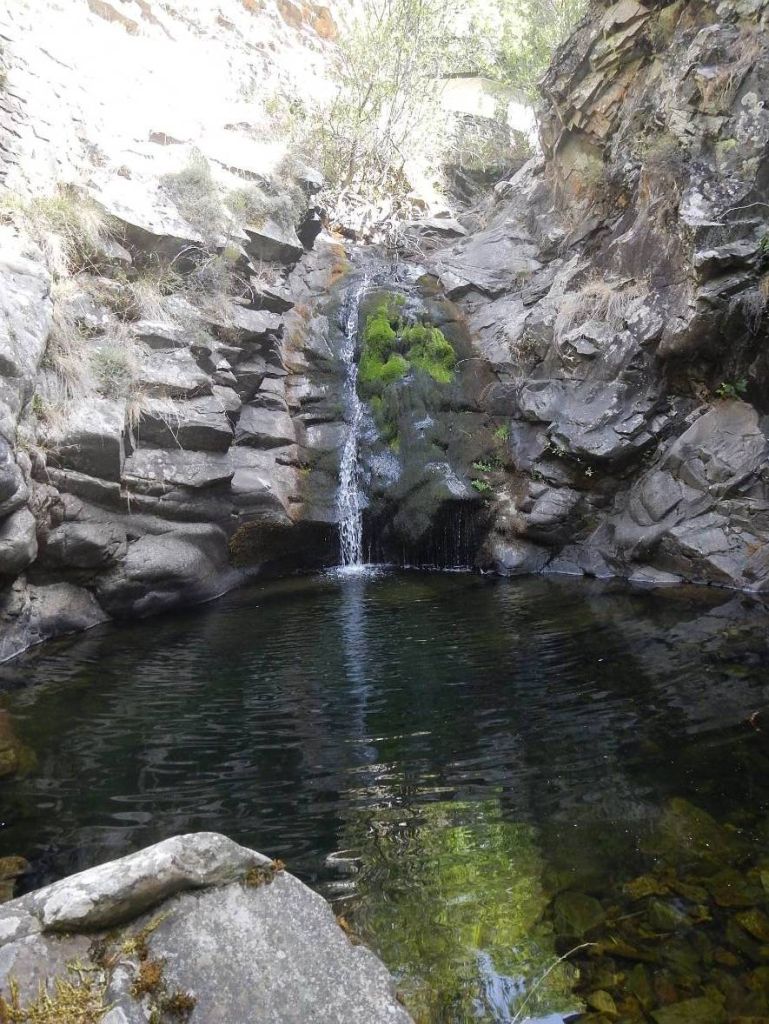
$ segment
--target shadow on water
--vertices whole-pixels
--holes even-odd
[[[353,928],[382,954],[419,1022],[511,1021],[590,1009],[584,1020],[644,1021],[652,1008],[704,998],[762,1011],[762,946],[763,878],[769,779],[763,712],[768,700],[766,611],[730,594],[685,590],[645,592],[614,585],[542,577],[512,582],[474,576],[395,572],[358,568],[255,586],[201,611],[88,634],[46,646],[3,670],[5,708],[20,746],[32,754],[0,792],[0,854],[22,854],[32,862],[29,888],[176,833],[209,828],[286,860],[292,870],[326,894]],[[729,871],[742,904],[731,910],[717,903]],[[556,966],[556,958],[586,941],[595,944]],[[690,845],[703,832],[715,859]],[[756,912],[741,924],[734,914]]]

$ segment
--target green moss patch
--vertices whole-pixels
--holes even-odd
[[[440,384],[450,384],[454,378],[456,354],[452,345],[439,328],[425,323],[405,324],[401,311],[403,296],[390,296],[382,301],[367,317],[363,333],[363,343],[359,365],[358,382],[361,396],[370,400],[381,395],[386,388],[400,379],[413,369],[426,373]]]
[[[406,328],[402,332],[401,339],[407,350],[407,358],[413,366],[428,374],[439,383],[448,384],[453,380],[456,361],[456,355],[452,345],[439,328],[423,324],[417,324]]]

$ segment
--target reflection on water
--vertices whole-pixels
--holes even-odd
[[[363,867],[356,889],[354,921],[364,935],[373,937],[379,951],[395,974],[409,1006],[418,1020],[512,1020],[512,1009],[525,997],[527,980],[541,976],[554,960],[551,930],[540,927],[547,900],[542,889],[543,864],[533,825],[504,821],[498,799],[471,802],[450,801],[380,810],[372,827],[370,816],[345,831],[345,840],[359,853]],[[529,1010],[572,1004],[567,967],[552,971],[528,1003]]]
[[[756,863],[769,800],[763,709],[768,702],[766,612],[740,596],[704,591],[634,592],[620,586],[550,579],[508,582],[477,577],[359,572],[257,586],[195,613],[92,633],[41,649],[3,672],[15,734],[37,757],[0,791],[0,854],[24,854],[34,865],[30,887],[182,831],[214,829],[287,861],[290,868],[336,901],[337,909],[384,956],[419,1022],[512,1021],[518,1012],[544,1019],[610,996],[632,1020],[640,998],[617,988],[629,965],[581,955],[550,969],[562,953],[585,940],[624,943],[636,952],[652,939],[628,931],[627,915],[651,932],[668,911],[634,905],[624,886],[659,869],[652,882],[632,883],[658,904],[678,899],[668,873],[684,867],[676,844],[660,853],[659,834],[672,806],[696,808],[743,835],[742,866]],[[650,1000],[702,998],[704,960],[686,983],[677,975]],[[736,922],[712,909],[706,924],[711,960]],[[690,893],[705,888],[687,876],[674,883]],[[749,964],[720,968],[741,979]]]

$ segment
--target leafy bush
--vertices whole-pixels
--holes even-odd
[[[339,40],[334,77],[336,93],[327,115],[311,119],[317,128],[313,142],[325,176],[337,191],[354,186],[373,196],[380,193],[403,194],[410,188],[404,172],[404,162],[436,137],[428,128],[439,112],[437,83],[445,69],[448,49],[450,4],[445,0],[366,0],[357,10],[346,35]]]
[[[731,382],[722,382],[715,393],[718,398],[725,400],[735,400],[741,397],[747,391],[748,383],[746,379],[741,379]]]

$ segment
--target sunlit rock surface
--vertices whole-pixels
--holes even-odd
[[[393,984],[383,964],[363,946],[351,944],[325,900],[267,858],[214,833],[197,833],[169,839],[139,852],[70,877],[3,906],[0,910],[0,987],[7,996],[13,981],[20,1007],[33,1005],[43,984],[55,999],[61,982],[88,989],[109,1024],[143,1024],[159,1014],[217,1024],[241,1024],[249,1020],[268,1020],[277,1024],[360,1024],[408,1024],[410,1017],[394,998]]]

